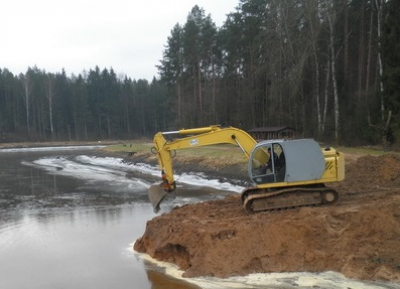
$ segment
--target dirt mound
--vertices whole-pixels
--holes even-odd
[[[183,206],[169,213],[156,217],[147,223],[145,234],[135,242],[134,249],[139,252],[144,252],[156,259],[177,264],[185,273],[185,277],[204,276],[212,276],[225,277],[260,272],[291,272],[304,271],[319,272],[329,270],[340,272],[347,276],[360,279],[400,281],[400,157],[393,155],[386,155],[378,157],[368,156],[359,158],[346,166],[346,180],[333,186],[340,192],[340,200],[336,205],[327,207],[307,207],[290,210],[247,214],[243,208],[238,194],[231,195],[224,199]]]
[[[393,188],[400,187],[400,156],[389,154],[388,155],[376,156],[371,156],[369,155],[358,158],[358,160],[346,166],[346,180],[336,185],[342,194],[349,193],[366,193]]]

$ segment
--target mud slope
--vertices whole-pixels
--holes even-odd
[[[156,259],[177,264],[184,270],[186,277],[203,276],[212,276],[225,277],[260,272],[285,272],[306,271],[317,272],[329,270],[340,272],[349,277],[367,280],[381,280],[400,281],[400,157],[393,155],[387,155],[378,157],[366,156],[348,163],[346,169],[346,180],[334,186],[340,193],[340,201],[333,206],[321,207],[307,207],[291,210],[248,214],[243,210],[238,194],[230,195],[223,200],[206,202],[181,207],[148,221],[144,235],[135,242],[134,249],[139,252],[144,252]]]

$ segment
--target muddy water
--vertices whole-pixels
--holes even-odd
[[[132,251],[132,243],[143,234],[146,221],[155,216],[147,200],[147,187],[151,180],[126,179],[124,168],[114,166],[112,160],[103,158],[104,164],[94,163],[97,148],[80,149],[18,150],[0,151],[0,288],[8,289],[35,288],[162,288],[198,288],[188,283],[170,278],[148,263],[137,257]]]

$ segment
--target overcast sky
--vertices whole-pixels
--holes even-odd
[[[145,78],[150,81],[153,76],[158,76],[156,66],[162,58],[162,52],[173,27],[177,23],[184,24],[188,14],[193,6],[197,5],[205,10],[206,15],[210,14],[217,27],[221,27],[228,13],[234,12],[240,0],[94,0],[0,0],[1,5],[0,24],[0,69],[7,68],[14,74],[25,73],[28,67],[36,66],[48,72],[60,72],[64,68],[68,76],[72,74],[78,75],[84,70],[94,69],[96,65],[101,69],[112,67],[117,74],[124,74],[133,79]]]

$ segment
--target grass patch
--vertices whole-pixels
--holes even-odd
[[[176,154],[179,155],[188,157],[190,156],[195,157],[199,157],[226,158],[244,158],[244,155],[240,148],[235,146],[229,145],[211,145],[213,146],[195,147],[181,149],[176,151]],[[133,141],[135,142],[126,142],[108,146],[104,148],[105,151],[112,152],[130,152],[134,151],[138,153],[146,153],[150,152],[151,148],[154,145],[150,142],[142,141],[144,142]]]
[[[120,153],[123,152],[130,153],[128,152],[144,153],[149,153],[152,146],[152,143],[149,141],[125,141],[125,142],[112,145],[110,145],[104,148],[105,151],[110,152]]]
[[[380,149],[369,147],[338,147],[337,150],[344,153],[351,154],[371,155],[383,155],[389,153],[385,151]]]
[[[209,166],[217,169],[238,164],[247,167],[247,159],[239,147],[234,146],[232,145],[223,144],[219,145],[214,145],[197,147],[193,147],[181,149],[172,152],[173,159],[173,163],[190,164],[196,165],[194,164]],[[154,145],[149,141],[131,141],[133,142],[126,141],[126,142],[108,146],[103,149],[110,153],[128,153],[135,152],[134,157],[149,155],[146,156],[147,160],[155,158],[155,155],[151,153],[151,147]]]
[[[213,167],[219,169],[228,166],[239,164],[243,164],[247,163],[247,159],[244,154],[239,147],[228,145],[216,145],[214,146],[198,147],[179,150],[180,151],[176,151],[176,159],[181,161],[188,162],[198,163],[207,166]]]

